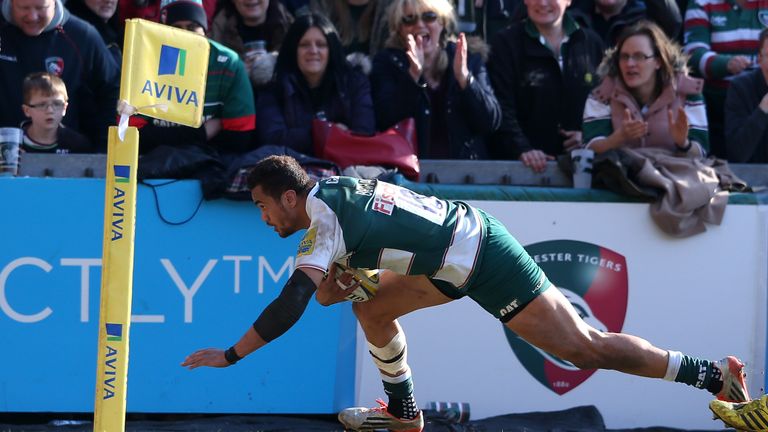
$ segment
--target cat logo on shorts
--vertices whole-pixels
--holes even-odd
[[[310,255],[313,253],[316,240],[317,228],[313,227],[308,230],[305,234],[300,243],[297,252],[297,256],[301,256]]]
[[[628,277],[626,260],[621,254],[603,247],[585,242],[568,240],[552,240],[525,246],[528,252],[543,270],[548,278],[566,297],[585,322],[601,331],[620,332],[623,326],[627,308],[628,294]],[[577,387],[591,376],[596,370],[581,370],[570,363],[530,345],[505,326],[504,330],[511,348],[528,372],[532,375],[543,385],[558,395],[562,395]]]

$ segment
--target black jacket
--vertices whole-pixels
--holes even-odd
[[[374,58],[371,76],[372,93],[376,115],[376,123],[379,130],[385,130],[407,118],[414,117],[416,121],[419,156],[429,154],[430,111],[436,109],[444,109],[449,140],[449,154],[452,159],[488,159],[486,139],[501,123],[501,110],[490,83],[482,57],[474,52],[469,54],[467,64],[471,78],[466,88],[462,90],[455,79],[452,66],[455,50],[455,43],[447,43],[448,65],[440,85],[448,85],[445,107],[431,107],[429,97],[426,92],[426,84],[423,80],[416,84],[408,72],[409,62],[403,50],[388,48],[378,53]]]
[[[593,32],[582,27],[574,31],[563,45],[563,68],[562,72],[552,51],[525,30],[529,20],[514,24],[497,34],[493,39],[488,67],[493,86],[502,110],[502,124],[494,138],[491,150],[495,159],[518,159],[521,153],[535,149],[539,149],[550,155],[557,155],[563,152],[563,138],[559,130],[581,130],[583,109],[589,92],[598,82],[596,70],[603,56],[603,46],[599,37]]]
[[[56,14],[50,28],[35,37],[26,36],[17,26],[10,23],[10,2],[6,1],[3,7],[4,22],[0,23],[0,126],[16,127],[25,119],[22,110],[22,81],[29,73],[47,71],[60,76],[66,85],[69,98],[69,105],[62,123],[85,134],[96,147],[105,152],[108,126],[115,124],[115,115],[120,82],[120,70],[95,28],[79,18],[73,16],[56,0]]]
[[[736,163],[768,163],[768,114],[762,111],[758,106],[763,97],[768,93],[768,86],[760,68],[740,74],[733,78],[727,93],[725,105],[725,131],[727,139],[726,152],[728,161]]]
[[[122,45],[124,36],[119,21],[119,10],[117,10],[109,20],[105,21],[95,13],[85,4],[85,0],[68,0],[66,6],[69,11],[74,15],[93,25],[101,36],[107,48],[119,66],[122,64]]]
[[[606,22],[602,15],[595,12],[595,0],[575,0],[567,10],[579,23],[596,32],[603,40],[605,47],[614,46],[623,29],[643,19],[652,21],[659,25],[671,40],[676,40],[682,27],[682,16],[675,0],[628,0],[623,9],[616,15]]]

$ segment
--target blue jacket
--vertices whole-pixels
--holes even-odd
[[[318,110],[313,109],[311,101],[309,88],[304,80],[295,75],[290,75],[270,84],[264,91],[260,91],[257,103],[257,132],[260,145],[269,145],[284,146],[307,155],[314,155],[312,139],[312,120],[318,117],[318,113],[322,112],[324,119],[336,123],[343,123],[352,131],[370,136],[375,130],[374,116],[369,83],[367,77],[355,70],[349,70],[335,80],[335,88],[330,97],[326,97]]]
[[[501,120],[501,110],[490,83],[482,56],[471,52],[467,61],[471,79],[467,87],[462,90],[455,79],[452,66],[456,45],[450,41],[446,47],[449,65],[441,81],[441,85],[448,85],[444,107],[431,107],[424,80],[415,83],[408,71],[409,63],[405,51],[399,49],[389,48],[378,53],[374,58],[371,75],[371,83],[378,130],[385,130],[407,118],[414,117],[416,121],[419,156],[430,155],[430,110],[443,109],[447,124],[449,143],[449,154],[451,159],[488,159],[486,137],[499,127]]]
[[[29,37],[11,22],[10,1],[3,2],[2,9],[4,20],[0,26],[0,126],[18,127],[25,118],[22,109],[22,81],[30,73],[48,71],[61,77],[66,84],[69,101],[67,113],[63,120],[65,125],[87,135],[97,148],[106,150],[107,126],[115,124],[120,78],[120,69],[106,47],[101,37],[92,25],[70,14],[62,5],[61,0],[56,0],[56,12],[52,22],[39,36]]]

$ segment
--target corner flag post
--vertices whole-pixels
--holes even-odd
[[[105,197],[104,230],[102,260],[102,270],[97,373],[95,397],[94,432],[125,431],[126,395],[134,254],[134,235],[137,183],[136,179],[138,158],[138,130],[130,126],[122,143],[118,137],[118,127],[109,127]]]

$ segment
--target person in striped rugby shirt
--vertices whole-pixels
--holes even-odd
[[[589,96],[585,105],[583,127],[583,144],[597,153],[624,147],[631,148],[654,147],[668,149],[680,155],[703,157],[708,149],[708,135],[706,111],[702,94],[703,80],[688,76],[685,57],[678,46],[668,38],[656,24],[646,21],[641,21],[625,30],[619,38],[616,48],[607,52],[598,71],[603,81]]]
[[[726,159],[724,128],[724,103],[729,82],[728,78],[737,75],[755,64],[759,46],[758,37],[760,31],[768,26],[768,3],[764,0],[689,0],[684,23],[685,53],[690,55],[690,65],[694,74],[705,79],[704,97],[706,101],[712,154]]]

